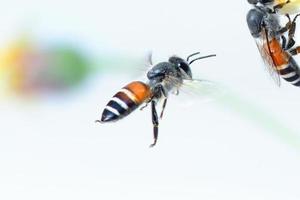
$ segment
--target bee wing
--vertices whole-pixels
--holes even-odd
[[[280,79],[279,72],[278,72],[272,57],[271,54],[271,50],[270,50],[268,34],[266,29],[263,29],[261,38],[255,40],[257,46],[261,56],[264,63],[265,68],[268,73],[269,73],[271,77],[278,86],[282,85],[281,84]]]
[[[116,72],[124,74],[125,70],[127,75],[132,79],[136,79],[136,77],[138,77],[143,80],[146,80],[147,78],[146,73],[147,75],[147,71],[153,67],[152,58],[152,53],[153,52],[149,51],[145,53],[145,55],[133,57],[129,58],[127,63],[124,64],[124,67],[121,68],[123,69]],[[122,64],[117,63],[120,65]]]
[[[198,79],[194,79],[186,80],[186,78],[183,82],[182,86],[180,88],[180,92],[183,93],[190,95],[196,98],[196,99],[199,98],[207,100],[213,100],[225,94],[225,90],[224,88],[222,89],[221,85],[215,82],[209,81],[210,80]]]
[[[224,95],[225,93],[225,89],[219,84],[218,83],[207,80],[201,79],[180,79],[171,76],[166,78],[165,83],[174,87],[173,94],[178,95],[181,99],[184,98],[182,101],[187,102],[187,100],[192,100],[193,102],[201,100],[202,101],[209,101],[214,100]]]

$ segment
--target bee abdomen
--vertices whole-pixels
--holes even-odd
[[[272,40],[271,40],[269,44],[272,54],[272,58],[275,65],[281,77],[288,82],[296,86],[300,86],[300,74],[298,65],[290,54],[289,54],[283,50],[278,40],[274,39]]]
[[[126,116],[136,109],[136,108],[148,99],[151,95],[151,91],[149,87],[149,86],[142,82],[138,81],[134,81],[124,87],[117,93],[116,93],[106,106],[102,114],[101,122],[107,122],[116,121]]]
[[[296,86],[300,86],[300,81],[299,68],[297,64],[293,58],[291,57],[290,56],[289,62],[285,67],[279,70],[279,72],[282,78],[294,85]]]

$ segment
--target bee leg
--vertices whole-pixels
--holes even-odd
[[[163,116],[164,112],[167,102],[167,93],[162,85],[160,85],[160,89],[163,97],[164,99],[164,100],[161,113],[160,116],[160,120]]]
[[[151,101],[152,112],[152,116],[153,130],[154,141],[150,146],[150,147],[154,147],[156,145],[158,136],[158,128],[159,124],[156,108],[156,101]]]
[[[167,102],[167,98],[165,98],[163,103],[162,110],[160,115],[160,119],[162,119],[164,112]]]
[[[145,105],[140,108],[141,111],[147,107],[148,105],[152,100],[152,97],[150,100],[145,103]]]
[[[291,49],[295,44],[295,40],[293,38],[289,38],[288,43],[286,49]]]
[[[288,35],[288,39],[287,48],[288,49],[292,48],[295,44],[294,35],[295,35],[296,27],[296,21],[298,17],[299,15],[300,17],[300,14],[297,14],[294,18],[289,29]]]
[[[282,48],[282,49],[287,50],[286,47],[287,41],[286,37],[282,35],[281,37],[282,41],[282,46],[281,44]]]
[[[300,53],[300,46],[297,46],[297,47],[289,50],[289,53],[294,56]]]
[[[148,106],[148,103],[147,103],[139,109],[142,111],[144,109]]]
[[[145,104],[145,105],[140,108],[141,111],[147,107],[149,103],[153,100],[154,97],[151,97]]]
[[[289,14],[284,15],[288,18],[288,21],[285,26],[281,28],[278,32],[278,34],[283,34],[291,29],[292,23],[291,19],[289,15]]]

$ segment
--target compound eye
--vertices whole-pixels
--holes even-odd
[[[183,62],[179,63],[178,62],[178,67],[185,72],[188,76],[192,77],[191,69],[190,68],[188,64]]]
[[[258,3],[258,0],[248,0],[249,5],[250,4],[254,4],[254,5]]]

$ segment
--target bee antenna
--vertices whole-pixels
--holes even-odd
[[[213,54],[209,55],[201,57],[195,59],[190,62],[189,61],[189,65],[193,63],[194,61],[207,58],[211,57],[215,57],[216,55],[217,54]]]
[[[186,60],[189,61],[189,59],[193,56],[200,54],[200,52],[195,52],[197,53],[194,53],[188,56]]]

